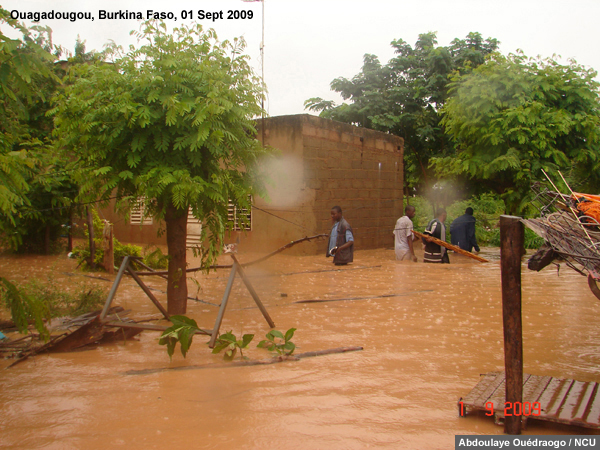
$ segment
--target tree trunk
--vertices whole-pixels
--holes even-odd
[[[168,269],[167,304],[167,311],[169,315],[182,314],[186,313],[188,290],[187,291],[186,268],[186,245],[187,223],[187,210],[178,210],[173,205],[169,205],[165,214],[166,230],[166,234],[169,260]]]

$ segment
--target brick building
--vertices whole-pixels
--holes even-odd
[[[330,211],[332,206],[339,205],[354,230],[356,249],[363,249],[393,246],[393,228],[398,217],[402,216],[403,186],[403,138],[305,114],[267,118],[259,122],[258,139],[278,150],[277,154],[261,161],[260,167],[267,179],[268,199],[254,198],[252,211],[238,211],[230,204],[230,215],[232,219],[237,215],[244,214],[251,218],[251,229],[232,231],[228,239],[233,242],[239,239],[241,251],[267,252],[295,239],[321,233],[328,233],[330,229]],[[159,224],[154,223],[140,224],[133,213],[131,223],[115,219],[115,237],[125,242],[165,243],[165,237],[157,238],[156,234]],[[310,242],[294,247],[289,252],[306,254],[325,253],[325,243]],[[191,235],[198,224],[190,223],[188,229]]]

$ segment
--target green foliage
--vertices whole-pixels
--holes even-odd
[[[0,297],[3,301],[4,305],[10,310],[12,319],[21,333],[27,333],[29,322],[32,321],[40,335],[46,342],[49,338],[50,334],[43,321],[50,317],[50,313],[46,304],[38,298],[29,295],[4,278],[0,276]]]
[[[48,27],[34,26],[29,28],[10,18],[10,13],[0,7],[0,24],[5,24],[14,31],[21,33],[22,39],[12,39],[0,32],[0,245],[15,251],[31,251],[48,250],[49,242],[57,240],[62,225],[68,222],[69,208],[76,190],[66,173],[62,171],[68,159],[50,152],[52,121],[44,115],[49,108],[49,98],[59,89],[60,81],[54,72],[53,61],[62,49],[52,45],[51,31]]]
[[[451,96],[443,108],[444,117],[442,122],[448,134],[457,142],[456,153],[433,159],[433,167],[441,177],[465,177],[483,190],[495,192],[504,200],[509,214],[523,214],[528,209],[532,182],[543,179],[542,169],[554,175],[558,170],[564,171],[575,188],[585,192],[596,192],[600,187],[600,105],[595,71],[586,69],[572,62],[564,66],[551,59],[530,59],[521,54],[505,56],[495,54],[486,62],[467,74],[456,74],[451,85]]]
[[[289,328],[285,334],[277,330],[271,330],[266,335],[266,339],[259,342],[257,347],[262,348],[267,348],[269,351],[276,352],[281,355],[291,355],[295,349],[295,344],[291,340],[297,328]]]
[[[243,349],[247,347],[254,337],[254,334],[244,334],[241,340],[237,340],[236,336],[230,331],[220,335],[215,346],[212,351],[213,355],[219,353],[223,350],[225,350],[224,359],[229,360],[233,359],[238,349],[239,349],[241,358],[243,358]]]
[[[104,222],[99,216],[98,212],[92,208],[92,217],[94,232],[95,254],[94,261],[96,265],[96,270],[103,270],[104,253],[103,246],[103,234]],[[114,262],[115,266],[120,267],[125,256],[142,256],[142,247],[132,244],[124,244],[113,237],[113,246]],[[73,255],[78,261],[82,270],[92,270],[88,262],[90,260],[89,233],[86,228],[84,234],[85,238],[84,242],[73,249]]]
[[[386,65],[382,65],[375,55],[366,54],[361,72],[351,79],[337,78],[331,82],[331,89],[341,94],[342,98],[350,101],[337,106],[332,102],[317,97],[305,101],[305,107],[313,111],[322,111],[320,116],[401,136],[405,141],[405,176],[408,186],[418,186],[431,181],[435,174],[429,168],[429,158],[453,152],[454,144],[444,133],[438,113],[446,101],[450,74],[457,70],[461,73],[465,73],[484,62],[486,56],[497,49],[498,40],[489,38],[484,40],[479,33],[469,33],[464,40],[456,39],[447,47],[437,46],[436,33],[420,34],[414,48],[401,39],[390,42],[396,54]]]
[[[498,195],[489,193],[484,193],[465,200],[456,201],[448,205],[439,205],[446,209],[448,215],[446,222],[447,230],[454,219],[464,214],[467,207],[473,208],[476,221],[476,236],[479,245],[483,247],[500,247],[500,241],[499,217],[505,213],[506,208],[504,202]],[[415,206],[416,214],[412,220],[416,230],[423,231],[428,222],[434,217],[433,206],[425,197],[417,196],[408,198],[411,205]],[[530,249],[538,249],[543,243],[543,239],[538,236],[526,227],[525,229],[525,248]],[[450,242],[450,235],[447,231],[447,241]]]
[[[49,317],[76,316],[97,310],[101,308],[105,302],[107,293],[105,289],[86,283],[77,284],[66,289],[64,284],[59,282],[50,274],[43,283],[35,278],[30,280],[19,289],[29,297],[33,298],[45,305],[49,312]]]
[[[143,263],[148,266],[155,269],[166,269],[168,266],[169,257],[163,253],[161,249],[156,246],[153,251],[148,248],[147,247],[144,251]]]
[[[177,342],[180,342],[181,352],[184,358],[185,358],[190,347],[195,333],[199,328],[195,320],[194,320],[182,315],[174,315],[170,317],[170,319],[173,325],[163,332],[159,340],[159,345],[166,345],[168,354],[171,360],[174,353]]]
[[[185,214],[190,206],[195,217],[203,219],[202,238],[208,237],[209,244],[202,256],[204,265],[210,265],[219,253],[227,224],[227,206],[229,198],[241,208],[249,208],[248,193],[262,193],[262,184],[257,176],[256,165],[258,158],[266,152],[256,139],[255,117],[261,117],[261,81],[253,73],[243,52],[245,45],[243,39],[219,42],[213,30],[204,31],[200,25],[183,26],[168,34],[164,22],[145,22],[137,35],[140,44],[123,54],[118,47],[110,47],[116,60],[111,64],[82,64],[69,71],[65,93],[57,97],[56,107],[51,112],[55,119],[55,134],[62,149],[76,158],[75,163],[88,169],[76,171],[76,179],[82,183],[82,197],[107,199],[115,195],[120,199],[145,198],[149,214],[164,219],[169,208]]]

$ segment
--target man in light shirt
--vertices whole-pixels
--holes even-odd
[[[414,236],[412,231],[413,229],[413,223],[411,219],[415,216],[416,211],[415,207],[411,205],[407,205],[405,209],[405,215],[397,220],[393,233],[395,237],[395,254],[397,260],[411,260],[417,263],[417,258],[415,255],[413,245]]]

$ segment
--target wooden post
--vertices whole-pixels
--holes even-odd
[[[73,212],[71,207],[69,214],[68,231],[68,252],[72,252],[73,250]]]
[[[504,335],[505,369],[505,399],[507,411],[513,412],[514,404],[519,402],[522,406],[523,376],[522,316],[521,311],[521,260],[524,241],[524,227],[519,217],[501,215],[500,220],[501,259],[502,303]],[[521,416],[506,415],[504,421],[504,433],[517,435],[521,433]]]
[[[90,258],[90,267],[95,270],[95,247],[94,238],[93,219],[90,207],[86,207],[87,215],[87,222],[89,238]]]
[[[113,226],[109,222],[105,220],[104,222],[103,237],[103,247],[104,253],[103,264],[106,271],[110,274],[114,274],[114,259],[113,236]]]

